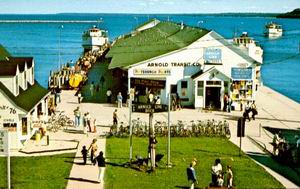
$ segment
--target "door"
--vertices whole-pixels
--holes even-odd
[[[206,87],[206,92],[205,96],[206,94],[205,106],[206,108],[215,109],[221,109],[221,103],[220,99],[221,91],[221,87]]]

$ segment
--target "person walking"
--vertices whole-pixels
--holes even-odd
[[[91,121],[91,117],[89,113],[90,112],[86,112],[86,125],[88,128],[90,133],[91,131],[92,133]]]
[[[258,114],[256,106],[255,101],[253,101],[250,107],[250,109],[252,113],[252,119],[255,120],[255,116]]]
[[[233,188],[233,173],[231,169],[231,166],[229,165],[227,165],[227,188]]]
[[[86,165],[86,163],[88,151],[86,148],[86,146],[83,146],[81,151],[83,158],[83,164]]]
[[[112,92],[110,88],[109,87],[106,93],[107,99],[107,103],[111,103]]]
[[[94,156],[95,158],[95,154],[98,149],[97,143],[97,139],[93,139],[93,140],[88,149],[88,151],[91,150],[91,156],[90,154],[91,162],[91,163],[95,163]]]
[[[176,91],[176,111],[177,109],[181,110],[181,100],[179,95]]]
[[[77,95],[78,99],[78,104],[80,104],[82,99],[82,96],[80,90]]]
[[[251,112],[250,108],[249,101],[248,101],[245,107],[245,112],[244,110],[243,116],[245,120],[248,119],[250,123],[250,120],[251,122],[249,115],[250,110]]]
[[[79,106],[74,110],[75,122],[75,126],[78,127],[80,126],[80,122],[81,114]]]
[[[90,85],[90,94],[92,98],[94,95],[95,86],[94,85],[94,81],[92,81],[92,83]]]
[[[117,126],[118,124],[118,118],[117,113],[117,109],[115,109],[115,111],[113,113],[113,125]]]
[[[123,98],[121,92],[119,92],[117,96],[117,98],[118,108],[122,108],[122,104]]]
[[[231,112],[232,100],[230,96],[228,96],[227,110],[229,113]]]
[[[227,111],[228,99],[228,95],[226,94],[224,94],[223,103],[223,111],[226,112]]]
[[[198,182],[196,176],[196,172],[194,166],[195,168],[196,162],[197,161],[192,161],[186,171],[187,171],[187,178],[189,183],[189,187],[190,189],[194,189],[196,183],[197,184]]]
[[[98,179],[100,183],[103,182],[104,173],[105,169],[105,158],[103,157],[103,153],[101,150],[99,154],[95,159],[95,163],[93,164],[96,164],[96,161],[99,169]]]

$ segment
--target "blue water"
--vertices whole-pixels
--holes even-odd
[[[47,87],[47,81],[50,70],[59,68],[59,51],[60,53],[61,64],[71,60],[75,61],[82,54],[81,39],[82,32],[89,28],[93,25],[97,25],[109,31],[110,41],[121,35],[129,32],[136,26],[152,18],[157,18],[161,20],[168,20],[178,22],[182,21],[188,25],[200,26],[205,28],[214,30],[226,38],[232,38],[236,32],[239,36],[244,31],[248,32],[250,36],[254,37],[264,49],[264,63],[262,67],[262,75],[264,84],[300,103],[300,46],[300,19],[282,19],[259,17],[228,17],[205,15],[145,15],[123,14],[59,14],[55,15],[0,15],[0,20],[69,20],[86,21],[94,20],[95,23],[0,23],[0,43],[6,47],[14,56],[33,56],[36,64],[36,78],[43,86]],[[264,25],[272,20],[284,26],[284,36],[278,39],[268,39],[263,36]],[[95,22],[101,19],[105,22],[100,23]]]

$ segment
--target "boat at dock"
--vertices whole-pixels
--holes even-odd
[[[82,45],[84,49],[84,52],[102,50],[100,49],[108,45],[109,41],[107,31],[100,29],[95,26],[93,26],[93,27],[84,32],[82,36]]]
[[[272,38],[281,37],[283,34],[283,30],[281,25],[271,22],[272,23],[268,23],[265,27],[265,34],[264,32],[265,36],[266,36],[270,38]]]

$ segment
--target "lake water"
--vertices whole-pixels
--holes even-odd
[[[264,48],[264,63],[262,67],[262,75],[264,84],[298,102],[300,102],[300,36],[300,19],[282,19],[259,17],[231,17],[204,15],[146,15],[124,14],[59,14],[55,15],[0,15],[0,20],[65,20],[88,21],[96,21],[102,18],[103,22],[88,23],[90,22],[66,23],[6,23],[0,22],[0,43],[6,47],[13,56],[33,56],[36,64],[36,78],[42,85],[46,87],[50,70],[59,68],[59,53],[61,54],[60,59],[63,64],[71,60],[75,61],[82,54],[81,39],[82,33],[93,25],[97,25],[101,28],[108,30],[110,41],[121,35],[130,32],[133,28],[149,19],[154,18],[179,22],[183,21],[185,24],[203,27],[209,29],[214,30],[226,38],[232,38],[235,33],[239,35],[245,31],[258,42]],[[265,24],[271,21],[276,22],[282,25],[284,30],[284,36],[277,39],[268,39],[263,36],[263,32]]]

